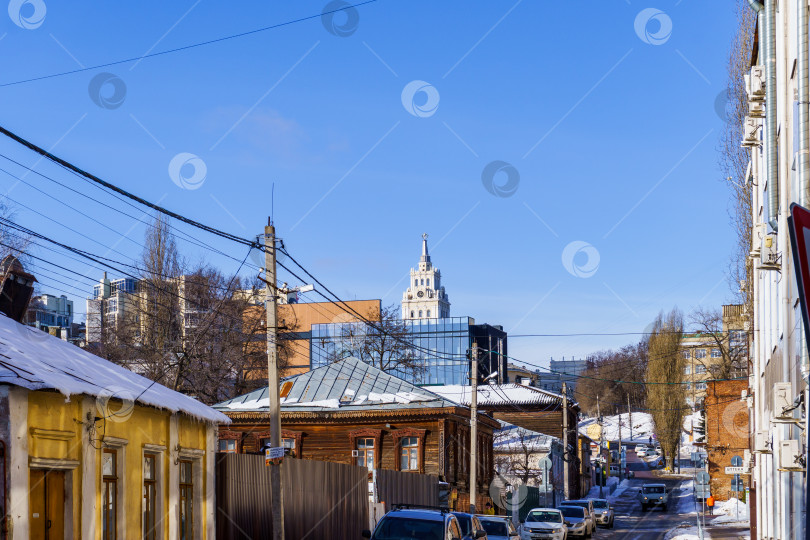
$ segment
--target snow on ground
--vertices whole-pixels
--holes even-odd
[[[676,513],[681,514],[694,513],[696,510],[696,503],[694,497],[694,484],[693,480],[688,480],[683,482],[679,485],[680,491],[677,496],[671,496],[670,505],[674,506]]]
[[[735,498],[733,498],[716,505],[714,510],[714,514],[719,516],[711,521],[712,525],[719,524],[724,524],[738,522],[749,522],[749,508],[747,504]]]
[[[669,531],[663,540],[698,540],[699,538],[697,526],[685,527],[687,526],[680,526]],[[704,535],[704,538],[711,538],[708,535]]]
[[[613,487],[619,483],[619,479],[616,477],[609,477],[603,491],[604,494],[607,495]],[[586,496],[587,499],[600,498],[599,491],[600,493],[600,487],[597,485],[591,488]]]
[[[609,477],[607,485],[604,489],[603,493],[605,498],[611,503],[615,502],[630,486],[628,479],[624,479],[619,483],[618,477]],[[585,497],[587,499],[593,499],[600,498],[599,491],[599,486],[593,486]],[[609,493],[611,486],[616,486],[613,492]]]

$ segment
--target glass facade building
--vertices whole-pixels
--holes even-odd
[[[450,318],[411,320],[402,321],[408,335],[408,341],[414,345],[413,354],[425,368],[422,373],[417,374],[402,372],[394,373],[398,376],[413,383],[425,385],[470,384],[470,363],[466,356],[474,338],[480,347],[487,347],[481,340],[481,332],[493,328],[487,325],[475,325],[474,319],[467,317],[454,317]],[[311,327],[310,350],[311,370],[339,359],[350,356],[363,357],[357,353],[367,336],[365,332],[374,332],[363,323],[350,322],[346,323],[315,324]],[[481,354],[479,364],[480,377],[488,375],[487,368],[491,365],[490,356]],[[501,350],[504,357],[502,363],[505,367],[505,333],[497,339],[502,339]]]

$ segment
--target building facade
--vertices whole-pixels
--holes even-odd
[[[535,381],[535,385],[542,389],[557,393],[561,392],[563,383],[566,384],[569,394],[573,394],[581,374],[587,367],[587,360],[570,358],[572,359],[566,360],[564,356],[561,360],[550,359],[548,372],[536,370],[537,375]]]
[[[451,509],[469,508],[470,480],[470,411],[467,407],[384,372],[355,358],[348,358],[290,378],[280,384],[282,442],[290,455],[297,458],[357,465],[372,470],[384,469],[437,475],[457,496],[450,499]],[[260,453],[270,444],[267,388],[263,388],[213,406],[231,419],[231,424],[219,429],[220,452]],[[478,416],[477,506],[483,509],[486,502],[490,502],[489,489],[494,469],[493,452],[493,431],[499,427],[498,423],[480,412]]]
[[[810,207],[810,134],[808,130],[808,104],[809,100],[807,3],[799,0],[751,0],[749,5],[758,12],[749,72],[737,83],[745,86],[749,111],[742,125],[742,145],[751,149],[747,177],[734,180],[751,188],[751,242],[749,280],[742,284],[751,301],[749,310],[751,368],[747,398],[750,411],[752,463],[751,488],[756,507],[753,511],[751,538],[806,538],[806,466],[796,467],[795,454],[807,456],[808,450],[802,430],[807,428],[807,414],[793,405],[800,396],[808,404],[807,383],[810,372],[794,269],[794,254],[789,237],[788,218],[792,202]]]
[[[74,311],[73,302],[64,295],[58,297],[50,294],[42,294],[31,299],[24,323],[53,334],[63,339],[72,337]]]
[[[727,500],[733,497],[739,499],[745,489],[751,487],[751,474],[726,474],[726,467],[733,466],[737,463],[745,463],[746,458],[750,458],[749,439],[749,411],[747,403],[742,397],[743,391],[747,390],[748,380],[736,381],[709,381],[704,405],[706,417],[705,430],[705,447],[710,478],[711,493],[717,500]]]
[[[410,281],[407,290],[403,293],[402,306],[402,320],[423,320],[450,317],[450,303],[444,287],[441,283],[441,272],[432,264],[427,245],[427,234],[423,234],[422,253],[417,267],[410,270]]]

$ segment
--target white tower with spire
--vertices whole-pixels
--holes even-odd
[[[403,295],[402,306],[402,318],[407,320],[445,318],[450,317],[450,303],[441,282],[441,272],[433,266],[428,251],[427,242],[428,234],[422,234],[422,252],[419,263],[418,268],[411,268],[410,275],[410,285]]]

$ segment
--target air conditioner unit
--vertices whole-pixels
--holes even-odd
[[[753,66],[748,74],[744,75],[745,87],[749,100],[756,101],[761,101],[765,99],[766,87],[764,71],[762,66]]]
[[[747,115],[744,120],[743,131],[743,136],[742,147],[751,147],[760,145],[759,133],[760,123],[759,119]]]
[[[760,256],[760,268],[765,269],[777,269],[780,267],[779,260],[779,254],[777,250],[777,239],[775,234],[767,234],[762,237]]]
[[[761,453],[771,453],[770,440],[770,436],[768,431],[764,430],[759,430],[755,432],[754,443],[754,452]]]
[[[359,450],[352,450],[351,452],[351,456],[354,457],[359,457]]]
[[[741,393],[741,400],[744,401],[747,399],[748,395],[748,389],[743,389]]]
[[[782,418],[791,417],[788,413],[782,412],[788,409],[793,409],[793,404],[791,383],[782,382],[774,384],[773,405],[773,413],[776,418]]]
[[[802,462],[803,456],[799,448],[799,441],[792,439],[788,440],[780,441],[779,446],[779,468],[785,470],[801,471],[803,468]]]
[[[765,106],[763,102],[759,101],[750,101],[749,104],[749,116],[753,118],[765,118],[766,114]]]

